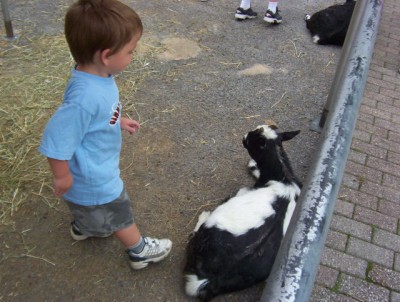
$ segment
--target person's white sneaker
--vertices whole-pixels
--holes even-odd
[[[150,263],[155,263],[160,261],[167,257],[171,250],[172,244],[171,240],[167,239],[157,239],[149,237],[143,237],[144,242],[145,240],[145,245],[141,253],[137,254],[130,250],[127,251],[130,259],[130,264],[133,270],[138,270],[144,268]]]

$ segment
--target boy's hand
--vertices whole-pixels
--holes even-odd
[[[53,179],[53,183],[54,193],[56,196],[61,196],[68,192],[71,187],[73,182],[73,178],[71,174],[69,174],[62,178],[58,178],[54,177]]]
[[[69,165],[67,160],[60,160],[49,158],[48,157],[48,161],[50,165],[53,175],[53,185],[54,193],[56,196],[60,196],[68,192],[71,187],[73,183],[73,178],[71,174],[69,169]]]
[[[140,128],[140,124],[137,121],[129,119],[130,118],[121,118],[120,122],[121,128],[122,129],[127,131],[131,134],[133,134]]]

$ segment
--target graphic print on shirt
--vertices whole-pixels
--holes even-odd
[[[112,106],[112,112],[111,110],[112,116],[110,120],[109,123],[112,126],[114,126],[118,121],[120,113],[120,108],[121,106],[119,102],[118,103],[114,103]]]

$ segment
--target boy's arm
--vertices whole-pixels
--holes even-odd
[[[68,191],[72,185],[73,181],[73,178],[70,172],[69,168],[68,161],[64,160],[58,160],[50,158],[48,158],[48,161],[50,165],[53,175],[53,183],[54,193],[56,196],[60,196],[68,192]]]
[[[141,128],[140,127],[140,125],[137,121],[127,118],[124,117],[120,119],[120,123],[121,129],[128,131],[131,134],[135,133],[137,129]]]

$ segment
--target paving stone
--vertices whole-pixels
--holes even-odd
[[[378,110],[380,109],[370,107],[363,104],[362,104],[360,108],[360,112],[364,113],[384,119],[389,120],[391,119],[391,113],[384,110]]]
[[[366,131],[372,134],[379,136],[383,138],[388,138],[389,132],[390,130],[376,126],[376,125],[371,124],[361,121],[357,121],[356,128],[361,130]]]
[[[389,290],[383,287],[370,283],[358,278],[344,274],[341,274],[341,282],[340,286],[339,291],[357,299],[358,301],[371,302],[382,302],[386,301],[389,302],[390,292]]]
[[[393,102],[393,105],[397,107],[400,107],[400,100],[396,100],[396,98]]]
[[[400,293],[399,293],[392,291],[390,297],[390,302],[400,302]]]
[[[363,222],[367,224],[378,226],[379,228],[387,230],[391,232],[395,233],[397,229],[397,224],[398,222],[396,218],[374,211],[370,210],[370,209],[359,206],[356,206],[354,214],[354,219],[358,221]]]
[[[379,198],[383,198],[391,201],[400,203],[400,191],[386,186],[384,186],[381,184],[371,182],[367,180],[366,180],[361,183],[360,191],[369,194],[377,196]]]
[[[372,227],[369,225],[338,215],[333,215],[332,221],[331,224],[331,229],[336,230],[349,235],[354,236],[367,241],[371,241],[372,233]]]
[[[393,97],[388,96],[378,93],[371,91],[370,91],[366,89],[364,92],[364,97],[367,97],[374,100],[388,104],[393,104]],[[370,64],[370,69],[375,71],[379,71],[380,73],[393,75],[393,71],[386,69],[388,68],[383,68],[374,64]]]
[[[379,158],[369,157],[367,160],[367,166],[372,168],[377,169],[380,171],[388,173],[393,175],[400,176],[400,165],[395,164]],[[399,146],[399,151],[400,149],[400,144]]]
[[[389,174],[384,174],[382,183],[385,187],[386,186],[396,189],[399,187],[400,183],[400,177],[391,175]]]
[[[371,181],[376,183],[380,183],[383,176],[383,172],[374,168],[372,168],[366,165],[362,165],[354,162],[348,161],[346,164],[346,172],[352,174],[352,175],[356,175],[361,179],[367,179]],[[370,159],[367,159],[367,164],[369,160]]]
[[[395,259],[394,270],[398,272],[400,272],[400,253],[396,253],[395,255]]]
[[[400,144],[397,142],[380,137],[380,136],[373,135],[372,134],[370,143],[379,147],[396,152],[398,152],[400,149]]]
[[[320,265],[317,274],[316,279],[316,283],[324,286],[330,288],[334,287],[337,281],[337,279],[339,275],[339,271],[323,265]]]
[[[399,124],[400,122],[400,115],[394,114],[392,114],[392,121],[395,123]]]
[[[394,258],[394,253],[393,251],[368,242],[363,241],[359,239],[350,237],[346,252],[354,256],[383,265],[383,266],[391,268],[393,266]]]
[[[375,118],[374,121],[374,125],[376,125],[376,126],[390,130],[393,130],[393,123],[390,121],[379,118]]]
[[[352,141],[351,148],[360,152],[373,156],[377,158],[385,159],[387,154],[387,150],[364,142],[357,139],[353,139]]]
[[[342,184],[340,185],[345,186],[351,188],[355,190],[358,190],[360,186],[361,182],[360,177],[348,173],[344,173],[342,180]]]
[[[367,194],[347,187],[342,186],[339,193],[339,197],[342,201],[343,200],[369,208],[370,208],[376,211],[378,203],[378,198],[375,196],[371,194]]]
[[[400,252],[400,236],[396,234],[383,230],[377,228],[374,232],[373,237],[372,243],[379,245],[388,249],[390,249],[396,252]]]
[[[400,203],[396,203],[382,199],[382,200],[379,201],[378,210],[378,211],[387,215],[393,217],[397,218],[400,217]]]
[[[396,60],[396,56],[390,51],[390,52],[388,51],[385,58],[384,67],[389,69],[396,70],[398,69],[398,60]],[[386,91],[384,90],[391,91],[393,90],[393,89],[381,87],[381,93],[387,95],[391,95],[390,93],[386,93]],[[394,88],[396,89],[394,89],[396,92],[397,87]],[[397,57],[398,59],[398,54]]]
[[[381,88],[380,86],[379,93],[385,96],[393,97],[394,98],[398,97],[398,93],[394,90],[393,89]]]
[[[326,246],[322,254],[321,260],[321,264],[325,265],[343,272],[363,278],[364,278],[366,273],[367,267],[367,261],[358,258],[344,253],[327,247]]]
[[[388,154],[388,162],[394,163],[400,165],[400,154],[398,153],[393,152],[389,151]]]
[[[368,83],[372,83],[381,87],[382,87],[393,90],[397,87],[396,86],[393,82],[394,81],[388,81],[387,79],[387,75],[385,80],[383,79],[379,79],[372,77],[369,76],[367,82]],[[375,52],[375,49],[379,51],[379,45],[378,47],[374,49]],[[385,56],[386,54],[386,48],[385,50]]]
[[[384,61],[384,60],[386,56],[386,52],[382,50],[376,49],[375,51],[374,49],[373,58],[374,60],[381,61],[381,62]],[[375,85],[381,87],[379,84],[373,84]],[[371,83],[372,84],[371,80],[369,83]]]
[[[395,84],[396,87],[398,87],[399,81],[399,79],[397,75],[395,74],[391,75],[382,75],[382,80],[386,82],[389,82]],[[399,53],[398,49],[393,49],[387,48],[387,52],[390,52],[398,54]]]
[[[391,113],[399,111],[397,107],[390,104],[385,103],[381,102],[377,102],[377,109],[378,109]]]
[[[365,165],[367,157],[367,155],[358,151],[354,150],[351,150],[349,153],[347,160],[353,162],[363,165]]]
[[[371,60],[372,63],[379,66],[383,68],[386,68],[385,63],[384,61],[380,60],[380,58],[376,58],[373,56]],[[369,88],[369,85],[365,88]],[[376,85],[372,85],[375,86],[372,88],[375,88]],[[378,91],[379,93],[379,88]],[[381,41],[380,43],[382,43]],[[371,85],[373,84],[370,84]]]
[[[368,97],[364,95],[362,99],[362,104],[372,108],[377,108],[378,101],[376,99]],[[369,73],[370,74],[374,73],[376,76],[377,77],[383,77],[382,74],[377,72],[373,71],[370,70]],[[392,102],[393,104],[393,101]]]
[[[380,86],[377,85],[372,83],[369,83],[366,87],[365,89],[369,91],[376,92],[374,93],[379,93],[380,91]],[[383,62],[376,62],[376,64],[378,64],[382,66],[382,68],[384,64],[381,63]],[[378,59],[377,61],[379,61]],[[373,58],[374,60],[374,57]]]
[[[394,141],[398,143],[400,143],[400,134],[393,132],[394,131],[389,131],[388,135],[388,139],[392,141]]]
[[[345,201],[338,199],[335,206],[334,213],[340,214],[347,217],[352,218],[354,212],[354,208],[355,206],[353,203]]]
[[[371,141],[372,135],[368,132],[364,130],[356,129],[353,132],[353,137],[358,139],[367,143],[370,143]]]
[[[325,244],[325,245],[334,249],[339,250],[344,252],[346,247],[348,236],[348,235],[332,230],[329,230]]]
[[[373,265],[373,269],[369,272],[368,277],[375,283],[377,283],[387,288],[389,288],[398,292],[400,291],[400,273],[378,265]]]
[[[356,300],[351,297],[337,293],[333,292],[326,288],[318,285],[317,285],[315,286],[314,286],[312,294],[310,298],[310,302],[360,302],[360,300]]]

